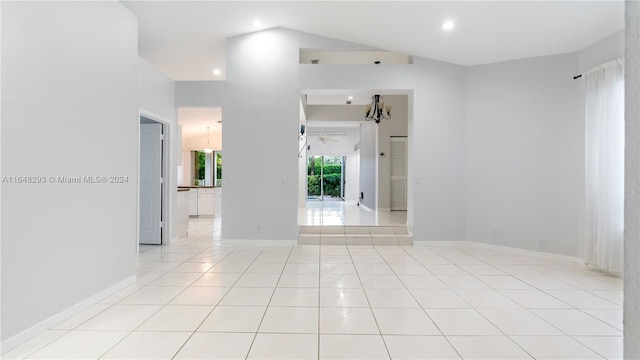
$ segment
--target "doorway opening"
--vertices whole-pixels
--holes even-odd
[[[168,217],[169,201],[169,189],[167,181],[169,177],[169,148],[168,144],[169,134],[169,128],[168,124],[150,114],[140,113],[139,120],[139,180],[138,184],[139,188],[138,240],[139,244],[159,245],[168,243],[170,234]]]
[[[300,133],[298,150],[299,158],[299,198],[298,225],[303,226],[396,226],[410,228],[412,224],[413,201],[412,196],[413,161],[411,132],[413,128],[413,90],[313,89],[302,89],[301,93],[300,122],[304,131]],[[310,160],[311,154],[320,159],[319,165],[326,165],[326,155],[343,156],[341,201],[333,201],[323,186],[326,168],[315,171],[318,167]],[[363,113],[372,102],[372,97],[378,94],[384,96],[385,105],[393,107],[392,117],[379,123],[364,120]]]
[[[307,155],[307,200],[316,201],[344,201],[345,195],[345,156]]]

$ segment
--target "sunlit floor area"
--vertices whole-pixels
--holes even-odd
[[[407,221],[407,211],[391,211],[387,210],[373,211],[360,206],[353,202],[308,200],[304,209],[299,209],[298,216],[298,225],[333,226],[350,225],[357,226],[399,226],[406,225]]]
[[[412,246],[236,245],[219,243],[220,218],[200,218],[190,220],[190,235],[170,245],[140,247],[137,282],[42,334],[2,357],[9,359],[308,359],[622,359],[622,279],[604,275],[574,262],[510,250],[467,245]]]

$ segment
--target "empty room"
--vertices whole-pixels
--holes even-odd
[[[1,1],[1,75],[0,354],[9,359],[640,359],[640,58],[640,1],[128,1]]]

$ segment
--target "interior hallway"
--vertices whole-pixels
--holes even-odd
[[[126,359],[150,358],[159,359],[320,359],[353,358],[382,359],[537,358],[622,359],[622,279],[586,269],[583,265],[565,260],[479,246],[323,246],[235,245],[219,243],[220,217],[190,219],[190,236],[166,246],[141,246],[137,282],[5,355],[3,359],[43,358]]]

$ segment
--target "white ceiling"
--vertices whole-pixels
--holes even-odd
[[[225,38],[253,31],[252,25],[253,19],[260,19],[265,28],[283,27],[362,44],[390,51],[414,55],[468,66],[517,59],[577,51],[623,28],[624,24],[624,1],[359,1],[127,1],[123,2],[139,19],[139,53],[174,80],[204,80],[225,79]],[[456,28],[446,33],[440,26],[447,18],[456,22]],[[212,68],[222,69],[222,77],[212,76]]]

